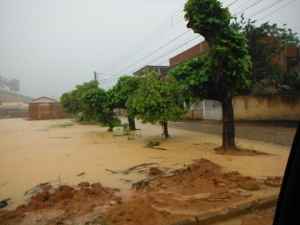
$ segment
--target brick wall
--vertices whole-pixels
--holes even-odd
[[[176,65],[193,58],[205,52],[209,49],[207,42],[201,42],[193,47],[177,55],[169,60],[170,62],[170,67],[172,67],[176,66]]]
[[[57,119],[63,118],[65,117],[65,113],[64,113],[62,108],[60,104],[58,103],[30,103],[29,106],[29,118],[32,120],[38,120]]]

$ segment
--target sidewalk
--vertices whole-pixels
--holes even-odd
[[[276,144],[282,145],[290,147],[292,143],[295,134],[297,123],[277,122],[236,122],[236,132],[237,138],[247,139],[251,140],[260,141]],[[222,131],[222,123],[219,121],[212,121],[202,120],[204,121],[197,120],[193,121],[189,120],[190,121],[186,121],[176,122],[170,123],[170,127],[172,127],[192,131],[197,131],[212,134],[217,134],[221,135]]]

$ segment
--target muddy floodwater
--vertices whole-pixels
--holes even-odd
[[[239,139],[238,144],[242,147],[268,153],[267,155],[251,156],[242,156],[218,155],[213,150],[221,141],[219,136],[197,132],[193,132],[171,128],[170,131],[172,138],[161,143],[161,149],[153,149],[144,147],[148,140],[159,139],[160,127],[151,125],[138,124],[138,128],[141,128],[140,134],[130,141],[127,136],[115,137],[105,128],[94,125],[82,125],[76,124],[69,120],[31,121],[20,119],[2,119],[0,123],[0,199],[11,198],[10,207],[14,207],[26,201],[26,193],[39,184],[43,183],[75,185],[83,181],[93,182],[100,182],[105,186],[117,188],[124,192],[129,189],[132,183],[143,178],[146,174],[138,173],[123,174],[118,172],[143,163],[151,163],[160,167],[166,167],[172,169],[182,167],[196,159],[205,158],[217,163],[222,166],[224,170],[239,170],[242,174],[260,178],[271,176],[279,176],[283,174],[288,154],[288,147],[253,141]]]

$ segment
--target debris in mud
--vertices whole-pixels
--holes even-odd
[[[132,183],[134,181],[127,179],[121,178],[120,180],[124,181],[126,183]]]
[[[49,139],[70,139],[73,137],[62,136],[60,137],[49,137]]]
[[[120,173],[120,172],[108,169],[104,169],[107,171],[113,174],[117,174]]]
[[[145,146],[145,147],[150,148],[152,148],[160,146],[160,142],[155,140],[151,140],[147,142]]]
[[[201,159],[181,169],[165,172],[167,170],[157,167],[157,163],[145,163],[134,166],[122,171],[112,171],[106,169],[112,173],[117,173],[128,174],[132,172],[146,171],[148,176],[144,179],[133,184],[129,193],[122,199],[115,189],[103,187],[100,183],[92,184],[86,182],[82,182],[74,187],[63,185],[57,188],[53,188],[48,182],[38,186],[43,190],[30,198],[29,203],[19,207],[14,211],[2,214],[0,213],[0,220],[5,221],[7,225],[14,225],[19,224],[25,214],[47,212],[54,210],[61,212],[53,219],[42,224],[57,224],[52,222],[54,221],[63,224],[71,224],[67,221],[75,221],[74,218],[85,217],[85,223],[72,223],[83,225],[89,224],[140,225],[151,225],[155,224],[159,225],[172,224],[182,220],[194,218],[200,212],[222,207],[226,207],[244,200],[255,194],[254,190],[267,187],[253,178],[244,176],[237,172],[224,173],[219,165],[205,159]],[[97,220],[86,215],[96,215],[102,218]],[[18,221],[14,223],[10,223],[11,220]],[[31,225],[38,225],[42,223],[35,223]]]
[[[80,172],[82,173],[77,174],[78,177],[83,176],[87,173],[84,172]]]
[[[0,201],[0,209],[3,208],[7,207],[8,206],[8,202],[12,199],[8,198],[6,199],[4,199]]]
[[[136,182],[132,184],[132,188],[136,190],[140,190],[146,188],[149,184],[151,180],[152,179],[147,178],[145,179],[144,179],[140,181]]]
[[[150,167],[149,170],[148,175],[151,176],[160,176],[164,174],[164,171],[163,171],[157,167]]]
[[[182,169],[178,169],[173,171],[168,172],[168,174],[162,174],[159,176],[153,176],[140,181],[133,184],[133,188],[138,190],[151,191],[157,191],[162,189],[163,186],[164,191],[168,191],[173,192],[190,195],[188,194],[203,193],[212,192],[225,191],[229,189],[236,189],[240,188],[249,191],[247,190],[255,191],[260,189],[259,183],[256,179],[249,177],[243,176],[237,172],[223,173],[220,166],[208,160],[204,159],[200,159]]]
[[[224,174],[224,178],[229,180],[230,181],[235,183],[239,188],[249,191],[255,191],[260,190],[260,186],[259,182],[255,179],[251,177],[243,176],[239,173],[235,171],[233,172],[231,172]]]
[[[239,182],[239,187],[245,190],[251,191],[255,191],[260,190],[260,187],[258,183],[256,182],[258,181],[252,180],[245,180],[247,181]]]
[[[16,210],[12,211],[7,211],[0,214],[0,221],[6,224],[10,224],[11,221],[19,220],[29,213],[37,212],[38,213],[50,211],[62,211],[63,213],[58,216],[57,219],[64,218],[70,218],[75,216],[82,215],[92,212],[94,208],[100,207],[104,208],[113,204],[114,205],[119,204],[122,202],[121,198],[116,195],[116,191],[110,188],[103,187],[100,183],[95,183],[91,184],[87,182],[83,182],[78,185],[74,187],[63,185],[55,188],[48,184],[39,185],[43,190],[32,196],[27,204],[19,206]],[[60,220],[57,222],[64,222],[64,220]],[[14,224],[20,224],[18,223],[11,223]]]
[[[282,182],[282,178],[280,177],[268,177],[264,182],[265,185],[272,187],[280,187]]]
[[[269,154],[264,152],[248,149],[231,149],[231,151],[226,151],[222,148],[224,147],[219,147],[214,149],[217,154],[225,155],[238,156],[254,156],[265,155],[269,155]]]
[[[113,174],[120,174],[127,175],[133,172],[144,173],[147,169],[147,168],[151,166],[158,165],[158,163],[141,163],[143,164],[139,164],[129,168],[125,170],[117,171],[116,171],[109,169],[104,169],[107,171]]]
[[[153,147],[153,149],[164,151],[168,151],[167,150],[166,148],[158,147]]]
[[[42,183],[32,188],[24,193],[24,196],[26,196],[30,198],[35,195],[39,193],[44,191],[48,191],[54,187],[48,182],[44,183]]]

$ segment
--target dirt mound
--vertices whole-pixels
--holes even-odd
[[[220,166],[208,160],[204,159],[200,159],[182,169],[175,170],[169,175],[151,178],[149,178],[134,184],[133,186],[136,190],[145,191],[159,191],[179,193],[184,195],[188,195],[200,193],[211,193],[222,192],[231,190],[235,188],[241,188],[245,190],[250,190],[252,191],[260,189],[260,185],[254,178],[248,177],[243,176],[237,172],[223,173]]]
[[[161,211],[154,208],[151,203],[153,203],[153,199],[144,196],[142,197],[140,196],[134,199],[133,199],[128,202],[119,205],[112,208],[107,212],[105,217],[107,224],[122,225],[136,225],[171,224],[185,217],[184,215],[172,215],[171,213],[161,210]]]
[[[149,168],[148,178],[135,184],[126,200],[122,200],[113,189],[103,187],[100,183],[90,184],[86,182],[81,183],[75,187],[66,186],[64,185],[54,189],[50,184],[39,185],[41,191],[32,196],[28,204],[18,207],[15,211],[9,212],[0,211],[0,221],[4,221],[6,225],[14,225],[19,224],[22,219],[30,213],[42,215],[44,223],[22,223],[22,225],[45,224],[45,225],[70,224],[86,224],[86,220],[90,224],[94,224],[92,219],[86,216],[94,212],[98,218],[104,218],[101,224],[128,225],[150,225],[155,224],[159,225],[172,224],[177,221],[192,218],[200,212],[221,207],[226,207],[232,203],[244,200],[251,196],[253,192],[265,187],[263,182],[259,182],[253,178],[243,176],[237,172],[224,173],[219,165],[205,159],[201,159],[181,169],[170,171],[166,173],[159,168],[155,167]],[[81,218],[82,223],[78,222],[74,223],[64,223],[67,221],[74,220],[74,218]],[[49,218],[50,210],[55,210]],[[47,211],[48,214],[40,214]]]
[[[62,211],[63,213],[59,215],[60,219],[76,216],[84,215],[93,211],[94,208],[98,207],[102,207],[104,208],[110,205],[117,204],[121,202],[121,198],[116,196],[116,191],[112,189],[104,187],[99,183],[90,184],[86,182],[80,184],[76,187],[72,187],[64,185],[54,189],[51,185],[47,185],[43,186],[43,190],[35,195],[29,200],[28,204],[19,206],[16,210],[12,211],[0,211],[0,220],[5,224],[18,224],[18,222],[24,218],[26,214],[34,212],[41,212],[47,210],[53,210]]]

